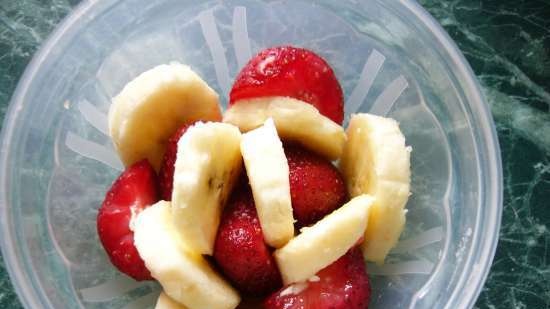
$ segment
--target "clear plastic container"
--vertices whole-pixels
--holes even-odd
[[[105,0],[83,2],[58,28],[29,65],[13,97],[2,131],[0,167],[1,241],[5,262],[15,287],[26,308],[151,308],[160,288],[154,283],[137,283],[121,275],[111,266],[99,243],[95,227],[96,213],[106,190],[118,174],[121,166],[107,134],[106,114],[111,97],[139,73],[156,65],[176,60],[190,65],[219,92],[225,104],[233,77],[250,56],[265,47],[283,44],[302,46],[320,53],[333,67],[345,91],[346,115],[358,111],[390,116],[399,120],[408,142],[412,147],[412,195],[408,205],[408,221],[400,242],[383,266],[368,265],[373,285],[371,308],[471,308],[482,287],[490,267],[497,242],[501,211],[502,178],[498,144],[490,113],[468,64],[444,31],[419,5],[410,0],[320,1],[260,1],[256,0],[194,1]]]

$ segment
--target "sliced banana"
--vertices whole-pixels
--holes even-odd
[[[366,114],[352,115],[347,131],[347,138],[340,164],[350,195],[355,196],[366,193],[372,195],[376,200],[371,210],[363,248],[365,257],[368,261],[383,263],[388,252],[395,246],[404,227],[406,210],[404,208],[410,194],[410,156],[411,148],[405,145],[405,138],[400,130],[397,122],[392,119]]]
[[[182,304],[179,303],[172,299],[163,292],[161,292],[158,299],[156,304],[155,309],[188,309],[187,307]]]
[[[237,307],[240,301],[238,293],[220,276],[216,273],[202,256],[186,246],[177,229],[171,210],[170,202],[161,201],[143,211],[135,218],[134,242],[140,256],[144,261],[146,266],[150,271],[152,275],[161,285],[165,293],[176,302],[180,303],[190,309],[232,309]]]
[[[342,127],[328,118],[320,114],[316,108],[311,105],[299,100],[287,97],[264,97],[237,101],[224,115],[224,122],[231,123],[237,126],[244,132],[260,127],[269,118],[273,118],[278,133],[281,139],[298,142],[309,149],[322,155],[331,160],[337,160],[341,155],[346,136]]]
[[[332,263],[345,254],[364,235],[368,220],[369,210],[374,201],[372,197],[365,195],[359,195],[312,226],[301,229],[301,233],[290,241],[283,247],[275,251],[274,256],[279,267],[284,285],[307,280],[319,271]]]
[[[250,184],[260,223],[266,243],[274,247],[278,248],[286,244],[294,235],[294,222],[291,201],[289,179],[289,166],[283,148],[272,119],[270,117],[263,126],[244,134],[240,146]]]
[[[167,140],[181,125],[199,120],[208,121],[221,121],[221,112],[216,92],[212,89],[193,71],[188,66],[178,63],[160,65],[143,73],[127,84],[119,94],[113,98],[108,117],[109,131],[116,149],[126,167],[146,157],[158,172],[162,160]]]
[[[199,253],[212,255],[221,214],[226,201],[242,169],[242,160],[240,148],[241,140],[241,134],[238,128],[230,124],[218,122],[211,122],[205,123],[199,122],[188,129],[178,142],[178,150],[174,173],[174,184],[172,194],[172,211],[179,230],[187,241],[189,246]]]

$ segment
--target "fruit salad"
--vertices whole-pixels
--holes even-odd
[[[232,309],[250,303],[256,308],[277,309],[368,309],[371,291],[366,261],[381,263],[396,244],[405,224],[406,203],[410,193],[410,149],[395,120],[368,114],[351,114],[347,128],[342,127],[344,95],[330,64],[312,51],[291,46],[281,46],[265,49],[252,58],[240,71],[229,94],[229,107],[223,114],[218,94],[189,67],[179,63],[160,65],[143,73],[128,83],[113,100],[109,112],[109,131],[114,145],[126,168],[107,192],[97,216],[97,230],[102,244],[113,265],[121,272],[137,280],[156,280],[162,288],[155,309]]]

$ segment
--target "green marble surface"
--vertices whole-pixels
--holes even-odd
[[[444,26],[466,56],[482,84],[496,122],[502,151],[504,174],[504,210],[498,250],[487,282],[476,304],[476,308],[534,308],[539,309],[550,308],[550,204],[547,197],[550,189],[550,0],[456,0],[452,1],[420,0],[421,4]],[[79,0],[0,0],[0,121],[2,121],[11,95],[26,65],[40,44],[60,21],[76,4]],[[8,278],[2,260],[0,258],[0,308],[22,308]]]

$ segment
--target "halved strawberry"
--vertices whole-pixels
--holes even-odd
[[[320,156],[296,144],[285,143],[284,148],[285,153],[289,166],[289,176],[291,196],[294,217],[297,227],[307,226],[313,224],[344,204],[348,200],[348,196],[345,184],[341,175],[331,162]]]
[[[292,286],[284,287],[266,299],[264,306],[267,309],[324,309],[328,308],[335,309],[363,309],[368,308],[370,298],[371,290],[361,250],[357,247],[355,247],[337,261],[318,272],[315,278],[311,278],[305,283],[299,283]]]
[[[187,124],[182,126],[168,139],[167,143],[166,148],[159,172],[159,183],[161,199],[167,201],[171,201],[171,197],[173,188],[173,180],[175,165],[177,154],[177,144],[182,135],[183,135],[192,124]]]
[[[97,218],[97,231],[102,244],[114,266],[122,272],[139,281],[153,279],[145,266],[134,245],[134,234],[130,227],[132,218],[145,208],[157,202],[159,198],[156,175],[154,169],[147,160],[142,160],[128,167],[111,186],[99,210]]]
[[[257,97],[276,96],[286,96],[295,98],[311,104],[317,108],[320,113],[339,124],[343,122],[343,93],[339,83],[332,69],[324,59],[310,50],[289,46],[280,46],[265,49],[252,58],[239,73],[230,92],[230,106],[239,100]]]
[[[240,291],[250,295],[261,296],[272,292],[282,286],[280,274],[270,248],[265,243],[256,210],[251,190],[246,180],[241,180],[241,182],[233,192],[224,210],[218,230],[214,251],[214,257],[223,272]]]

